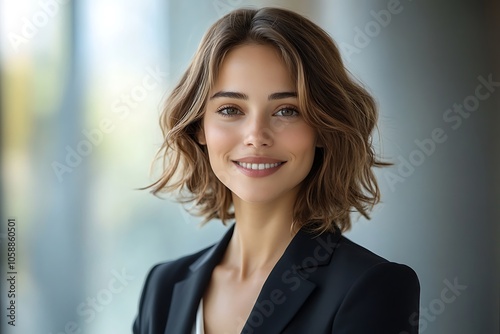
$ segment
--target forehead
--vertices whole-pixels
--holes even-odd
[[[289,70],[278,51],[273,47],[269,45],[255,44],[244,44],[231,49],[226,55],[220,65],[212,90],[213,91],[224,89],[234,89],[257,90],[261,89],[294,90],[296,85]]]

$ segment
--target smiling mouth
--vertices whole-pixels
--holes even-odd
[[[286,162],[268,163],[247,163],[243,162],[235,161],[235,163],[244,168],[254,170],[264,170],[268,169],[275,168],[285,163]]]

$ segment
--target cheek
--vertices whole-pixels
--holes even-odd
[[[218,151],[223,149],[231,143],[234,138],[235,131],[225,126],[217,124],[209,124],[204,129],[207,146],[209,151]]]
[[[308,126],[304,125],[294,128],[290,128],[282,132],[283,142],[289,147],[292,152],[297,152],[297,154],[309,154],[313,155],[315,151],[316,138],[314,130]]]
[[[236,174],[236,170],[231,167],[229,169],[227,164],[229,155],[238,139],[236,134],[239,133],[225,124],[208,124],[204,128],[207,149],[208,151],[209,160],[212,170],[221,183],[228,187],[229,187],[232,176]]]
[[[228,157],[238,141],[237,134],[239,133],[235,129],[227,124],[222,124],[215,122],[208,122],[204,128],[207,149],[208,151],[209,159],[212,169],[219,179],[225,184],[227,180],[224,174],[228,173],[226,164]]]

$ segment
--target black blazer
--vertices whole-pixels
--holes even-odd
[[[414,271],[407,266],[389,262],[337,233],[325,233],[317,237],[301,230],[295,236],[265,282],[247,321],[242,333],[272,334],[276,333],[317,334],[327,333],[342,334],[399,334],[418,333],[420,283]],[[157,265],[149,273],[143,288],[138,314],[133,326],[133,334],[191,334],[199,303],[208,285],[213,269],[221,260],[233,232],[233,226],[218,244],[178,260]]]

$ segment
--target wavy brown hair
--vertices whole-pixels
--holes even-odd
[[[206,222],[214,218],[221,219],[224,223],[233,218],[231,191],[217,179],[211,168],[206,147],[197,142],[197,134],[200,130],[208,94],[216,79],[226,54],[238,45],[254,43],[273,46],[278,51],[296,83],[299,107],[306,122],[317,131],[319,143],[311,170],[303,182],[294,207],[294,226],[306,227],[318,232],[339,229],[346,232],[351,226],[350,214],[354,209],[369,219],[368,213],[380,199],[380,192],[371,167],[389,165],[376,159],[372,144],[371,133],[376,125],[377,113],[375,102],[368,92],[351,78],[344,66],[339,51],[332,39],[323,29],[304,17],[289,10],[274,8],[257,9],[239,9],[231,12],[214,23],[205,35],[189,67],[166,100],[160,119],[164,140],[155,160],[163,162],[163,171],[157,181],[147,186],[154,193],[177,191],[181,202],[193,202],[198,214],[204,217]]]

